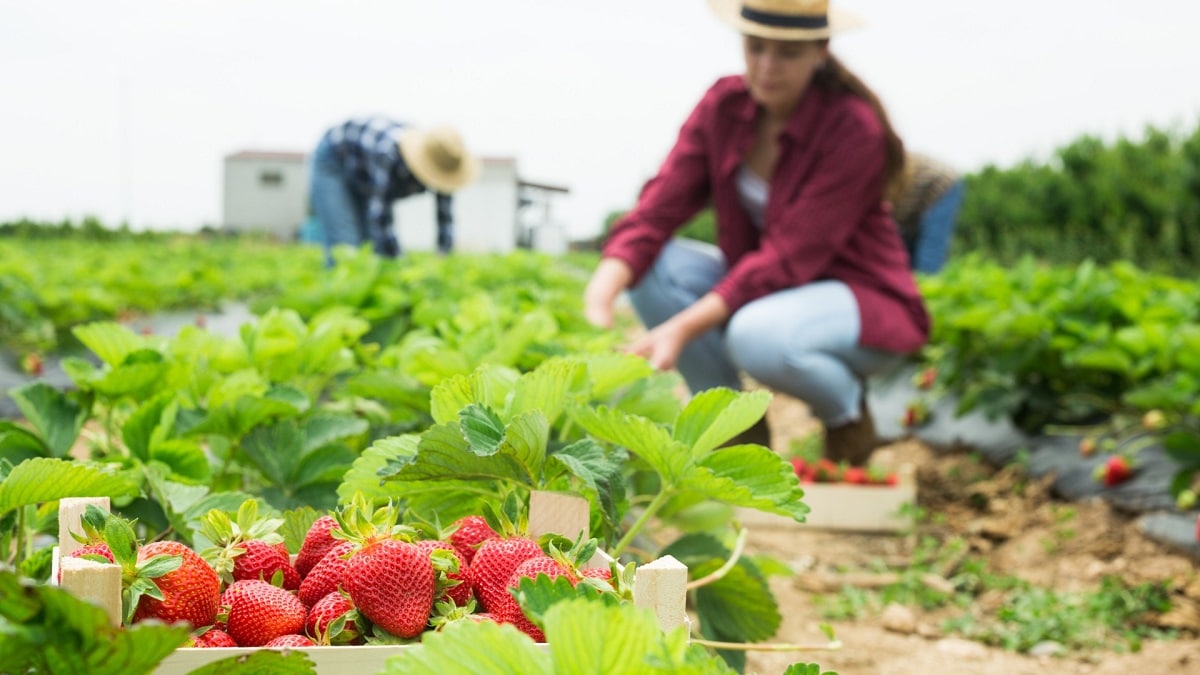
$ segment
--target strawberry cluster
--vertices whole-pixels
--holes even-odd
[[[179,542],[166,541],[137,545],[129,523],[85,526],[88,542],[76,555],[115,560],[125,568],[127,623],[156,619],[168,622],[185,621],[194,628],[192,643],[195,647],[269,647],[362,644],[381,639],[419,640],[421,634],[461,620],[509,622],[540,642],[546,638],[525,614],[512,593],[522,578],[543,575],[591,585],[606,584],[612,572],[584,568],[596,551],[596,541],[580,542],[567,552],[548,544],[548,552],[520,529],[525,525],[500,518],[495,529],[481,516],[467,516],[433,537],[421,538],[430,532],[397,523],[398,513],[391,504],[376,509],[359,497],[350,504],[313,522],[293,559],[275,531],[283,521],[258,517],[256,502],[247,501],[235,518],[216,510],[202,518],[201,532],[213,545],[199,553]],[[113,522],[121,519],[97,513],[91,516]],[[123,535],[109,540],[109,532],[124,529]]]
[[[858,485],[871,485],[894,486],[898,481],[897,475],[874,467],[855,466],[844,463],[836,463],[828,459],[807,460],[801,457],[796,457],[791,460],[794,469],[801,482],[806,484],[819,483],[844,483]]]

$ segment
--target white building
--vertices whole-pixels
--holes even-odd
[[[237,231],[267,232],[281,239],[293,239],[307,216],[308,166],[305,153],[247,150],[227,155],[224,160],[223,193],[223,223],[225,228]]]
[[[523,181],[519,178],[515,159],[493,157],[482,159],[482,170],[477,180],[454,194],[453,203],[455,250],[467,252],[508,253],[517,248],[537,248],[552,254],[566,251],[565,228],[553,219],[551,212],[553,198],[570,192],[564,187]],[[224,184],[224,224],[226,228],[241,231],[267,232],[282,239],[296,239],[308,215],[308,164],[306,154],[291,152],[242,151],[226,156]],[[436,250],[436,214],[434,193],[427,192],[400,200],[394,204],[394,228],[403,250],[428,251]]]

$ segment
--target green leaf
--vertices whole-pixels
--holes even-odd
[[[515,369],[496,365],[484,365],[477,368],[468,375],[461,375],[448,378],[437,385],[431,393],[431,412],[436,422],[443,423],[458,419],[459,412],[471,404],[478,404],[495,411],[502,411],[506,409],[508,399],[520,375]]]
[[[17,465],[0,483],[0,515],[19,507],[71,497],[90,497],[107,496],[115,500],[135,496],[138,492],[137,486],[125,478],[82,463],[51,458],[34,458]]]
[[[307,420],[304,425],[303,434],[306,442],[304,449],[306,453],[321,447],[349,440],[367,433],[369,429],[368,421],[349,415],[318,414]]]
[[[615,352],[593,355],[587,355],[584,359],[588,369],[592,395],[596,401],[608,402],[621,389],[643,380],[655,372],[646,359],[628,354]]]
[[[697,393],[686,405],[675,425],[674,438],[693,449],[693,456],[698,457],[716,448],[739,433],[749,428],[763,417],[770,403],[771,394],[763,389],[745,393],[725,388],[713,388]]]
[[[1064,365],[1084,369],[1092,369],[1122,374],[1131,373],[1134,366],[1132,359],[1125,351],[1117,348],[1105,347],[1081,346],[1076,350],[1063,356]]]
[[[96,322],[75,327],[72,332],[79,341],[110,367],[115,367],[124,362],[129,354],[143,348],[146,342],[145,338],[136,334],[126,326],[113,322]]]
[[[691,464],[691,453],[689,448],[674,440],[666,429],[647,419],[604,407],[597,408],[577,407],[571,410],[572,419],[594,437],[626,448],[643,459],[670,485],[675,485],[686,475]]]
[[[582,675],[596,673],[636,673],[648,671],[647,657],[655,651],[664,638],[653,613],[627,604],[610,605],[586,599],[574,599],[555,604],[545,614],[545,631],[556,675]]]
[[[122,427],[121,432],[122,439],[134,457],[146,462],[150,461],[150,450],[156,441],[160,441],[170,434],[177,405],[174,392],[163,392],[138,407]]]
[[[703,457],[682,483],[681,487],[689,492],[736,506],[743,506],[792,517],[798,522],[803,522],[810,508],[801,501],[803,494],[798,479],[790,463],[769,449],[756,445],[739,445],[719,450]]]
[[[30,458],[50,456],[51,451],[41,438],[29,430],[15,423],[0,419],[0,459],[4,459],[14,465]]]
[[[494,347],[480,358],[480,363],[492,363],[513,366],[535,340],[553,335],[557,330],[557,323],[548,312],[536,310],[522,315],[517,323],[505,330],[496,338]]]
[[[338,490],[339,501],[344,503],[357,492],[362,492],[367,499],[373,502],[384,500],[394,494],[393,488],[384,484],[384,476],[393,476],[415,459],[420,436],[412,434],[379,439],[363,450],[343,477],[343,481]]]
[[[403,481],[430,480],[502,480],[529,484],[529,473],[512,453],[499,453],[489,456],[481,456],[469,451],[467,443],[457,425],[451,424],[432,427],[422,434],[415,457],[401,459],[405,464],[392,475]]]
[[[294,420],[286,419],[266,427],[256,427],[245,436],[241,446],[242,450],[258,469],[272,482],[277,485],[290,485],[305,445],[304,437]]]
[[[150,451],[150,461],[159,462],[169,467],[171,477],[177,479],[199,484],[207,482],[211,477],[211,466],[201,446],[194,441],[185,439],[176,439],[157,443]]]
[[[504,423],[496,414],[489,409],[473,402],[459,412],[459,424],[472,452],[481,456],[487,456],[492,455],[499,451],[501,443],[504,439]]]
[[[516,383],[509,409],[510,416],[536,411],[541,413],[552,427],[561,414],[572,392],[582,390],[587,372],[586,366],[583,362],[561,359],[556,359],[544,363],[535,370],[522,376]]]
[[[352,465],[358,455],[343,445],[328,445],[314,450],[304,455],[296,468],[292,484],[297,487],[317,483],[327,482],[340,483],[343,477]]]
[[[560,672],[552,667],[550,654],[537,646],[533,640],[510,624],[464,621],[452,624],[443,631],[426,633],[420,643],[389,659],[386,664],[385,675],[427,675],[431,673],[486,675],[552,675]],[[593,669],[592,673],[617,671],[604,671]]]
[[[607,519],[615,524],[619,517],[617,504],[624,499],[625,485],[621,457],[608,455],[602,447],[589,437],[561,448],[547,457],[548,465],[560,465],[594,491]]]
[[[300,650],[290,650],[282,651],[271,649],[258,649],[245,654],[232,656],[209,663],[190,671],[187,675],[317,675],[316,665],[306,653]]]
[[[323,514],[310,506],[304,506],[299,508],[282,512],[283,523],[277,531],[284,539],[289,551],[298,552],[308,531],[316,520]]]
[[[53,457],[65,457],[74,444],[91,411],[81,406],[53,387],[43,382],[34,381],[13,389],[8,393],[43,441]]]

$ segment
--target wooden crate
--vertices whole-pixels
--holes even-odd
[[[742,524],[752,529],[792,530],[806,528],[867,532],[896,532],[911,526],[911,517],[905,514],[905,507],[916,505],[917,487],[914,466],[904,463],[895,470],[898,480],[894,486],[874,485],[858,485],[842,483],[814,483],[801,485],[804,492],[803,502],[811,508],[805,523],[798,523],[789,517],[748,509],[736,509],[737,516]]]
[[[120,567],[67,556],[80,545],[70,536],[70,531],[80,531],[80,519],[89,503],[108,511],[108,498],[61,499],[59,511],[59,546],[55,547],[52,564],[51,583],[55,583],[62,571],[61,587],[104,608],[115,626],[120,624]],[[634,604],[654,612],[663,631],[690,624],[685,610],[686,598],[687,568],[673,557],[666,556],[636,568],[634,580]],[[588,501],[578,496],[534,491],[530,503],[530,533],[535,537],[549,533],[561,534],[573,539],[589,529]],[[322,674],[375,673],[384,670],[387,659],[412,647],[400,645],[365,646],[317,646],[285,649],[304,652]],[[155,675],[182,675],[202,666],[225,658],[253,653],[259,648],[180,648],[158,665]],[[591,562],[591,566],[606,565],[611,558],[600,551]]]

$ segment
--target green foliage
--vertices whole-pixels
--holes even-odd
[[[161,661],[189,638],[188,627],[149,623],[122,628],[112,626],[104,610],[55,587],[24,582],[11,572],[0,570],[0,642],[5,646],[0,651],[0,673],[77,673],[127,675],[152,672]]]
[[[506,675],[510,673],[561,675],[592,673],[678,673],[690,675],[720,674],[733,672],[698,646],[688,644],[685,630],[680,629],[664,634],[651,613],[627,603],[606,603],[599,595],[590,593],[555,603],[545,612],[544,620],[549,648],[540,648],[528,637],[510,625],[500,625],[490,622],[456,622],[442,631],[426,635],[420,644],[387,660],[387,675],[436,673],[486,675]]]
[[[1103,266],[1090,262],[1074,266],[1045,265],[1027,257],[1011,268],[971,255],[952,261],[938,276],[921,278],[921,288],[934,319],[932,339],[921,355],[924,366],[937,372],[934,388],[920,395],[929,399],[949,393],[957,397],[959,414],[977,409],[993,417],[1008,417],[1025,432],[1038,435],[1051,425],[1110,425],[1118,429],[1154,410],[1166,420],[1161,428],[1137,431],[1157,434],[1179,465],[1174,491],[1180,492],[1200,469],[1200,307],[1200,285],[1192,281],[1143,271],[1124,261]]]
[[[1124,260],[1152,270],[1190,275],[1200,261],[1200,126],[1190,132],[1149,127],[1140,139],[1120,138],[1110,144],[1087,134],[1056,150],[1047,161],[1028,160],[1006,169],[990,165],[966,177],[966,194],[955,237],[956,250],[981,253],[991,260],[1011,264],[1028,255],[1057,264],[1076,264],[1088,259],[1106,263]]]

